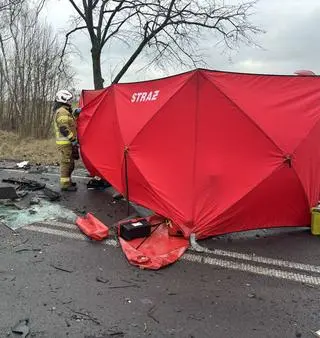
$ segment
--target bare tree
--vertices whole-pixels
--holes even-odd
[[[130,46],[133,52],[114,79],[113,84],[118,82],[141,53],[145,51],[151,58],[150,64],[160,64],[164,60],[168,62],[179,62],[179,64],[197,66],[204,62],[203,56],[196,48],[202,33],[206,31],[211,31],[217,39],[223,42],[225,46],[232,49],[237,47],[241,43],[250,44],[254,42],[252,38],[254,35],[262,32],[258,27],[251,23],[250,16],[258,0],[243,0],[233,5],[228,5],[222,0],[113,0],[85,0],[79,1],[69,0],[75,11],[74,26],[67,34],[62,56],[65,52],[71,35],[77,31],[84,30],[88,32],[90,38],[94,85],[96,89],[103,88],[103,81],[101,66],[101,55],[103,48],[115,39],[119,40]]]
[[[0,0],[0,11],[6,10],[10,8],[12,9],[14,7],[19,5],[25,1],[23,0]]]
[[[2,12],[1,17],[3,25],[0,29],[0,118],[1,129],[18,132],[20,136],[47,137],[51,131],[52,113],[51,109],[53,97],[59,86],[72,86],[72,75],[59,72],[61,46],[59,42],[48,25],[40,23],[38,17],[42,6],[31,9],[25,4],[18,7],[11,7],[4,13]]]

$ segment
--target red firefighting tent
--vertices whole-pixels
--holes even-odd
[[[179,75],[152,81],[114,85],[102,94],[98,102],[84,108],[84,115],[90,113],[91,118],[81,137],[81,151],[92,167],[115,187],[132,201],[153,210],[158,214],[170,219],[180,228],[187,239],[194,232],[198,239],[220,234],[251,229],[285,226],[304,226],[310,223],[310,208],[319,200],[320,174],[320,78],[316,76],[285,76],[244,74],[202,70],[196,70]]]
[[[77,124],[77,128],[79,139],[80,144],[82,143],[81,136],[83,135],[87,125],[91,119],[92,115],[95,111],[95,109],[101,98],[103,98],[103,94],[108,88],[97,90],[82,90],[81,93],[79,103],[79,107],[82,108],[81,114],[81,118],[78,119]],[[96,169],[89,163],[91,162],[87,160],[86,155],[82,153],[82,160],[85,165],[91,176],[98,176]],[[89,109],[83,109],[84,107]]]
[[[79,103],[79,107],[83,108],[85,106],[94,99],[102,93],[106,89],[101,89],[97,90],[82,90],[80,96]]]

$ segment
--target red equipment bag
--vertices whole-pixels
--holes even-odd
[[[128,241],[121,237],[120,234],[121,225],[128,222],[128,220],[118,223],[118,234],[120,243],[123,251],[130,264],[137,266],[142,269],[158,270],[159,269],[167,266],[177,261],[189,247],[189,242],[187,238],[169,235],[166,219],[160,216],[155,215],[145,219],[150,223],[153,228],[150,235],[144,238],[136,238]],[[130,221],[134,222],[139,221],[139,219],[133,219]]]
[[[109,228],[96,218],[90,213],[89,213],[84,217],[78,217],[76,221],[76,223],[82,232],[90,238],[98,241],[101,240],[105,239],[109,234]]]

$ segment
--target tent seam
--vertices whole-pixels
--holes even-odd
[[[309,136],[317,126],[320,122],[320,120],[318,120],[312,127],[309,131],[305,137],[295,149],[292,153],[293,159],[296,154],[298,150],[304,143],[308,138]],[[309,201],[308,196],[300,177],[296,171],[295,169],[294,171],[301,185],[305,195],[306,199],[309,205]]]
[[[299,144],[294,150],[292,153],[292,155],[296,155],[295,154],[297,151],[301,146],[308,138],[309,136],[312,132],[317,126],[320,122],[320,118],[319,120],[317,120],[313,126],[312,126],[307,134]]]
[[[149,182],[145,176],[141,171],[139,167],[134,160],[130,155],[130,151],[129,149],[128,155],[129,155],[132,162],[139,173],[143,178],[148,185],[149,189],[149,191],[152,191],[154,195],[155,199],[156,199],[159,201],[163,201],[164,199],[158,194],[154,188]],[[134,199],[130,199],[130,201],[137,203],[146,208],[150,208],[149,207],[138,202]],[[161,204],[162,209],[167,210],[169,209],[162,203]],[[122,173],[124,170],[124,166],[122,163],[121,169]],[[172,205],[170,204],[169,203],[169,208],[172,208]],[[173,208],[176,212],[177,208]],[[164,215],[162,215],[160,216],[166,217],[168,217]],[[129,175],[128,178],[129,180]],[[129,185],[130,187],[130,182]],[[153,209],[152,211],[154,211]],[[129,170],[128,171],[129,173]]]
[[[237,104],[225,93],[224,93],[222,89],[220,89],[216,83],[212,81],[206,76],[206,79],[229,101],[232,105],[236,107],[247,120],[251,121],[251,123],[270,141],[284,156],[284,152],[276,142],[270,137],[268,133],[266,133],[258,123],[252,118],[247,114],[245,112],[241,107]]]
[[[214,219],[216,219],[225,214],[238,203],[251,193],[253,191],[257,188],[278,171],[279,171],[284,168],[285,168],[285,165],[283,164],[273,170],[269,175],[262,180],[237,201],[236,202],[231,204],[224,212]],[[293,171],[298,180],[306,198],[307,205],[309,205],[309,203],[305,190],[299,177],[294,169],[293,170]]]
[[[199,125],[198,127],[199,121],[199,115],[198,117],[199,109],[199,77],[201,73],[199,71],[197,74],[196,96],[195,120],[195,137],[194,135],[195,143],[194,149],[193,164],[193,175],[192,180],[193,178],[192,190],[193,194],[192,199],[193,200],[192,207],[192,222],[194,222],[195,218],[195,204],[194,202],[196,198],[196,187],[195,189],[196,183],[196,173],[197,167],[196,163],[198,150],[198,133]]]
[[[293,169],[294,173],[298,180],[304,193],[305,199],[308,205],[309,205],[309,201],[307,193],[301,180],[298,174],[294,168]]]
[[[99,110],[97,109],[96,109],[94,113],[91,117],[84,131],[82,138],[84,138],[84,136],[85,136],[88,129],[91,124],[94,117],[96,116],[96,112]],[[101,100],[97,106],[97,107],[98,109],[99,108],[101,104],[108,95],[110,92],[110,96],[112,94],[111,90],[113,89],[109,87],[106,88],[110,88],[110,91],[107,91],[106,96],[103,98]],[[86,106],[86,107],[90,106],[91,103],[92,105],[92,101]],[[103,94],[105,93],[101,93],[98,97]]]
[[[183,89],[194,75],[196,73],[192,72],[194,73],[190,73],[190,75],[180,87],[180,88],[173,93],[168,99],[155,113],[143,126],[136,134],[128,145],[130,147],[146,126],[151,122],[168,103],[173,97]]]
[[[264,182],[269,178],[276,172],[281,169],[284,168],[284,164],[282,162],[282,164],[278,166],[273,170],[265,177],[255,185],[241,197],[241,198],[234,202],[226,209],[216,217],[213,219],[216,219],[222,215],[223,215],[226,213],[233,207],[242,200],[249,194]]]

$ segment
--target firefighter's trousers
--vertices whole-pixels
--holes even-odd
[[[75,165],[72,153],[72,145],[70,144],[67,144],[63,145],[58,145],[58,150],[60,154],[60,184],[61,188],[66,188],[70,186],[71,184],[71,177],[72,173],[74,170]]]

